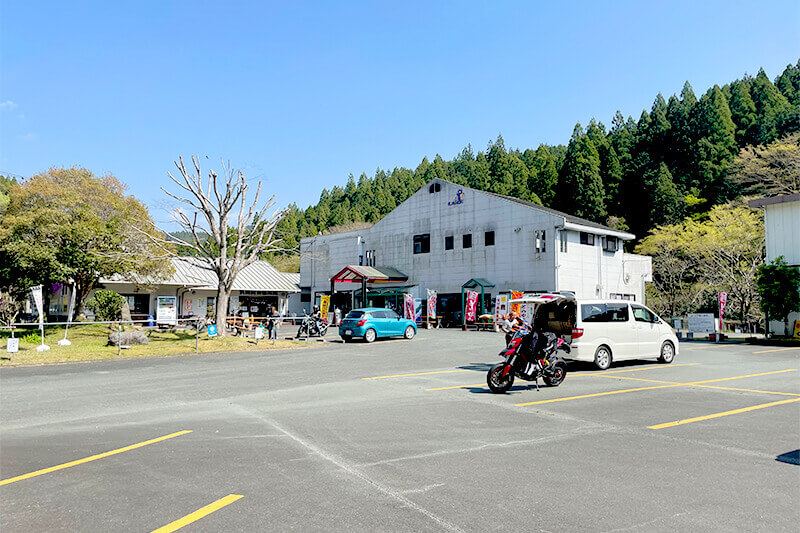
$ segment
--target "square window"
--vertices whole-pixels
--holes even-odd
[[[467,248],[471,248],[472,246],[472,234],[464,234],[462,238],[462,247],[466,249]]]
[[[430,253],[430,234],[424,234],[420,235],[415,235],[413,238],[413,254]]]
[[[588,245],[593,246],[595,243],[595,235],[593,234],[588,233],[584,232],[580,232],[580,243],[584,245]]]
[[[452,250],[454,247],[454,237],[452,236],[446,236],[445,239],[445,250]]]
[[[485,246],[494,246],[495,242],[495,232],[493,231],[488,231],[486,232],[485,233]]]

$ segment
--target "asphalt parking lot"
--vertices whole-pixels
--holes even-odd
[[[485,384],[486,369],[497,360],[503,337],[490,332],[423,331],[414,339],[352,344],[316,343],[304,350],[131,360],[0,370],[0,528],[4,531],[481,531],[796,531],[800,518],[800,466],[794,463],[800,443],[800,349],[684,343],[673,365],[638,360],[601,372],[575,362],[561,387],[537,389],[518,380],[508,395],[492,395]]]

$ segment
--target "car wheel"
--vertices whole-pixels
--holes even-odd
[[[343,342],[347,343],[352,342],[352,337],[348,335],[349,336],[341,336]]]
[[[675,353],[675,349],[673,344],[669,341],[665,341],[662,345],[660,355],[658,361],[662,363],[667,364],[671,363],[674,359]]]
[[[415,331],[413,327],[414,326],[408,326],[405,330],[404,336],[405,338],[410,340],[411,339],[415,336]]]
[[[611,365],[612,361],[612,357],[610,349],[606,345],[601,345],[597,350],[595,354],[594,361],[598,369],[603,370],[608,369]]]
[[[364,339],[367,343],[371,343],[375,341],[377,337],[376,332],[374,329],[369,329],[365,332]]]

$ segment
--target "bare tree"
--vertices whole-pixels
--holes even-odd
[[[274,209],[274,195],[260,206],[261,182],[259,181],[252,201],[248,201],[249,186],[242,171],[233,169],[229,164],[222,163],[223,176],[219,176],[214,170],[209,170],[207,180],[203,179],[199,158],[192,156],[193,171],[187,170],[182,157],[175,164],[178,170],[178,178],[168,173],[173,182],[183,191],[178,195],[161,188],[167,195],[188,207],[187,209],[180,208],[175,211],[178,224],[191,235],[191,239],[169,238],[176,244],[190,248],[196,255],[207,263],[218,279],[216,313],[216,320],[219,335],[224,336],[228,305],[234,281],[241,270],[259,259],[262,254],[281,250],[280,239],[276,234],[276,226],[286,213],[286,209]]]

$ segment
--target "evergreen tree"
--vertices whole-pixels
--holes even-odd
[[[674,182],[671,174],[666,164],[662,162],[659,165],[657,170],[649,175],[647,181],[650,205],[650,222],[651,226],[655,226],[668,224],[672,224],[679,221],[683,217],[682,203],[682,199]]]
[[[752,84],[751,95],[756,108],[757,118],[757,131],[755,139],[759,144],[766,144],[778,138],[788,127],[787,123],[791,116],[792,108],[788,101],[772,83],[762,69],[754,79]]]
[[[800,61],[795,65],[789,64],[783,72],[777,79],[775,85],[787,100],[796,108],[800,107]]]
[[[535,152],[526,149],[526,154],[530,153],[528,157],[530,161],[528,187],[530,191],[538,197],[544,206],[553,206],[556,195],[556,189],[558,182],[558,170],[556,164],[556,158],[544,144],[541,144]]]
[[[695,124],[699,140],[696,147],[698,173],[700,180],[700,188],[704,196],[714,203],[721,203],[734,196],[734,189],[726,177],[728,165],[732,162],[737,150],[735,139],[735,126],[731,117],[731,112],[726,99],[719,86],[715,85],[705,94],[696,107]]]
[[[752,79],[747,77],[742,80],[737,80],[730,84],[730,90],[731,95],[730,106],[733,121],[736,126],[736,130],[735,134],[737,143],[740,146],[754,143],[757,132],[755,126],[757,118],[756,113],[756,107],[752,99],[750,94]]]
[[[606,221],[605,193],[600,175],[600,158],[597,150],[591,140],[583,131],[581,125],[577,124],[574,130],[559,177],[559,195],[558,202],[562,209],[567,210],[574,215],[598,222]]]

